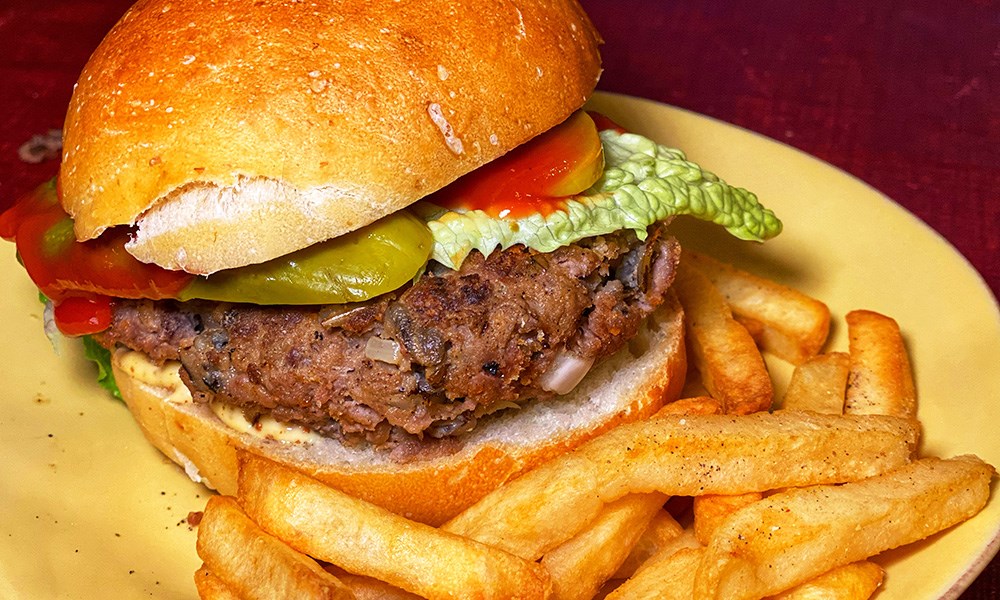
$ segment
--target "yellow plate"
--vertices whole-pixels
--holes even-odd
[[[900,322],[912,353],[925,432],[921,453],[945,456],[973,452],[994,464],[1000,464],[1000,437],[991,433],[1000,416],[1000,315],[996,303],[979,277],[950,245],[910,214],[861,182],[817,160],[778,143],[698,115],[646,101],[603,94],[591,103],[624,126],[686,150],[691,158],[735,184],[751,189],[784,219],[785,232],[765,245],[739,243],[711,227],[680,221],[677,228],[685,243],[792,285],[828,302],[837,320],[830,347],[846,349],[842,316],[853,308],[867,308],[890,314]],[[12,245],[3,245],[0,275],[6,286],[0,301],[0,380],[4,389],[0,423],[0,597],[15,599],[58,598],[193,598],[195,533],[183,522],[189,511],[201,510],[208,494],[147,445],[123,405],[108,398],[95,384],[92,367],[83,361],[77,343],[65,343],[57,358],[42,332],[41,309],[33,287],[15,261]],[[978,517],[925,543],[882,557],[889,573],[880,600],[955,598],[996,551],[1000,504],[995,498]],[[769,361],[779,375],[787,374],[787,366]]]

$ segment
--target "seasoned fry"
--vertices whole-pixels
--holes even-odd
[[[705,551],[703,547],[688,547],[673,551],[665,552],[653,557],[632,577],[608,595],[605,600],[690,600],[696,572]]]
[[[769,600],[866,600],[876,591],[881,584],[884,577],[884,568],[870,561],[860,561],[836,568],[790,590],[774,596]]]
[[[614,575],[612,579],[626,579],[632,576],[641,565],[677,539],[685,530],[670,513],[665,510],[660,510],[655,514],[626,559]]]
[[[779,488],[854,480],[883,472],[908,462],[916,439],[916,426],[911,420],[877,416],[850,417],[798,412],[777,412],[734,417],[727,415],[665,416],[621,426],[503,486],[444,525],[445,529],[533,561],[577,533],[595,518],[604,505],[632,492],[656,490],[669,495],[733,494]],[[784,468],[774,468],[779,456]]]
[[[571,539],[547,553],[540,562],[549,571],[552,581],[552,600],[590,600],[617,570],[629,555],[632,549],[655,514],[661,512],[667,496],[655,492],[647,494],[632,494],[605,506],[599,515],[589,527]]]
[[[829,333],[830,323],[830,311],[825,304],[794,289],[746,272],[702,254],[686,250],[683,257],[686,261],[708,277],[729,304],[736,319],[745,325],[764,350],[795,364],[799,364],[818,353],[825,343]]]
[[[963,456],[948,460],[925,458],[883,475],[839,486],[818,486],[774,494],[735,513],[716,532],[699,567],[693,598],[700,600],[709,599],[742,600],[757,599],[786,590],[832,569],[926,537],[976,514],[986,504],[994,469],[976,457]]]
[[[701,544],[706,545],[711,541],[712,536],[719,525],[733,513],[739,509],[752,503],[761,500],[763,496],[761,492],[749,492],[744,494],[728,495],[705,495],[695,497],[693,501],[694,529],[696,538]]]
[[[353,598],[351,592],[334,577],[325,571],[312,559],[291,548],[280,540],[260,529],[243,511],[230,496],[213,496],[208,502],[198,529],[197,552],[204,562],[206,571],[225,584],[237,597],[249,599],[297,598],[336,599],[348,600]],[[202,574],[202,586],[212,587],[213,582]]]
[[[915,418],[917,409],[915,386],[909,359],[898,324],[891,318],[872,311],[859,310],[848,313],[847,318],[851,365],[846,397],[845,412],[851,414],[882,414]]]
[[[212,573],[204,565],[195,572],[195,581],[196,589],[201,600],[240,600],[240,597],[228,587],[228,585]]]
[[[782,408],[786,410],[807,410],[829,414],[842,414],[844,410],[846,388],[850,369],[850,357],[847,353],[831,352],[813,357],[798,365],[793,372],[782,403]]]
[[[686,332],[692,360],[700,372],[702,381],[713,397],[721,401],[727,414],[746,414],[769,409],[773,398],[772,383],[762,357],[753,339],[745,328],[733,319],[732,312],[722,295],[702,273],[682,260],[679,266],[674,287],[686,314]]]
[[[275,463],[244,453],[240,457],[239,498],[248,514],[265,529],[301,551],[355,573],[372,577],[432,600],[439,598],[476,598],[487,599],[544,598],[549,590],[548,576],[541,567],[496,549],[405,518],[340,492],[306,476]]]

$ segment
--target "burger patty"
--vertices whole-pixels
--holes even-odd
[[[481,416],[531,400],[553,397],[561,384],[549,372],[555,364],[585,366],[615,352],[636,334],[644,319],[665,299],[679,256],[679,245],[655,225],[643,243],[631,231],[590,238],[545,254],[517,246],[485,256],[470,254],[458,271],[433,267],[408,288],[362,304],[341,306],[261,306],[200,301],[185,302],[137,300],[116,302],[111,327],[97,337],[107,347],[123,346],[146,353],[156,362],[180,360],[182,379],[198,401],[218,401],[241,408],[251,421],[265,414],[344,441],[402,450],[408,444],[451,438],[474,427]]]

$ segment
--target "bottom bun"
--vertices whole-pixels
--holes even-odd
[[[507,480],[619,424],[645,418],[680,394],[686,371],[683,313],[673,295],[651,316],[643,332],[617,353],[596,366],[571,393],[482,419],[473,432],[464,435],[462,447],[452,454],[400,463],[373,449],[345,447],[335,440],[323,438],[315,442],[279,441],[237,431],[222,422],[207,404],[178,399],[177,388],[182,385],[176,366],[165,381],[139,375],[157,370],[153,364],[136,366],[134,356],[124,365],[122,352],[113,354],[114,373],[124,399],[149,441],[184,469],[191,478],[225,494],[235,494],[237,485],[237,449],[245,449],[306,473],[338,489],[418,521],[438,526]]]

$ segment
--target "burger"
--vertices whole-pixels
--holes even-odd
[[[780,231],[780,223],[751,193],[728,185],[669,149],[584,109],[600,75],[599,36],[574,0],[362,2],[140,0],[114,27],[85,66],[69,104],[59,176],[0,216],[0,234],[16,242],[19,259],[43,296],[49,330],[82,338],[101,369],[101,381],[124,400],[148,439],[194,479],[227,494],[235,491],[238,450],[264,455],[389,509],[428,523],[441,523],[516,474],[620,423],[648,416],[679,394],[686,370],[682,312],[670,289],[681,251],[668,226],[675,215],[687,214],[719,223],[741,239],[764,240]]]

